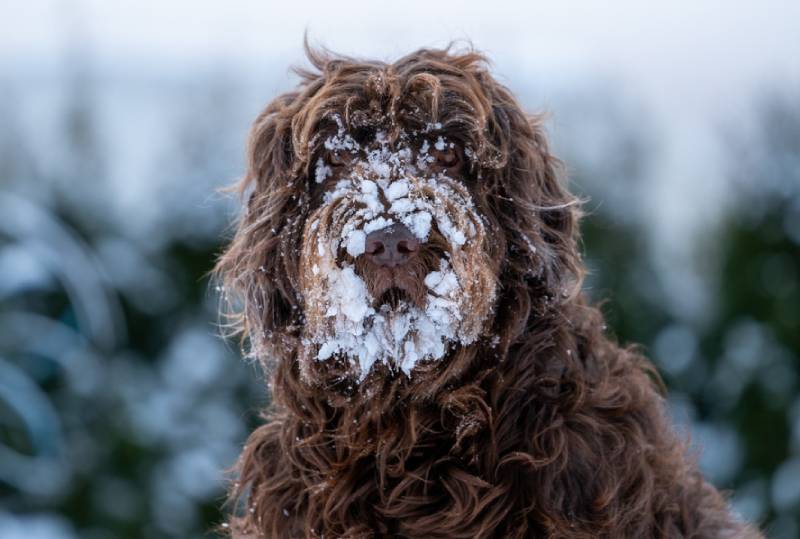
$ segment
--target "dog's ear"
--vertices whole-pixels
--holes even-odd
[[[504,284],[504,295],[509,304],[506,309],[517,313],[515,322],[520,325],[511,332],[523,331],[532,311],[546,309],[549,303],[562,301],[579,293],[584,271],[579,252],[577,226],[580,215],[579,201],[562,184],[561,163],[550,151],[540,117],[526,114],[508,89],[499,84],[486,73],[480,73],[478,77],[491,103],[491,112],[486,120],[485,142],[481,158],[482,183],[485,187],[485,203],[491,207],[491,224],[496,236],[504,238],[505,253],[496,253],[506,262],[501,280]]]
[[[300,79],[299,88],[276,97],[256,118],[249,133],[246,156],[246,173],[237,188],[247,204],[231,242],[219,259],[214,272],[224,286],[231,331],[250,341],[250,354],[265,360],[270,354],[263,346],[281,345],[294,346],[302,321],[302,312],[297,284],[299,251],[305,219],[309,211],[309,169],[311,137],[331,103],[321,96],[326,83],[346,59],[323,49],[313,49],[305,38],[304,49],[311,68],[292,68]]]
[[[250,353],[264,360],[261,347],[280,343],[293,336],[300,322],[299,298],[296,291],[297,253],[305,215],[308,210],[308,196],[301,158],[304,148],[295,148],[295,118],[307,97],[308,84],[304,90],[286,93],[273,100],[255,120],[249,134],[246,157],[246,173],[237,187],[246,205],[231,242],[219,259],[214,271],[224,286],[231,328],[250,341]]]
[[[518,116],[510,121],[511,127],[507,186],[514,201],[513,210],[518,223],[525,223],[516,229],[519,237],[513,238],[518,252],[524,253],[531,264],[528,268],[541,278],[553,294],[573,296],[578,293],[583,277],[583,268],[578,245],[578,225],[581,214],[579,199],[567,190],[561,162],[550,151],[541,116],[526,115],[516,110],[510,114]]]

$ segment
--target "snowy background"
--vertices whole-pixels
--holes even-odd
[[[800,5],[795,2],[578,2],[404,3],[192,1],[168,2],[7,0],[0,5],[0,539],[211,537],[210,527],[220,522],[224,469],[231,465],[267,396],[257,371],[217,337],[216,298],[206,279],[237,206],[214,191],[242,174],[244,139],[249,123],[268,100],[296,83],[287,67],[302,63],[302,34],[341,53],[391,60],[416,48],[467,38],[492,58],[498,78],[512,89],[529,110],[550,113],[549,132],[570,173],[572,188],[590,198],[583,242],[592,274],[586,287],[595,298],[604,300],[611,327],[623,342],[642,342],[669,382],[674,420],[694,439],[705,472],[720,488],[735,489],[733,504],[745,517],[761,522],[775,539],[800,537],[800,62]]]

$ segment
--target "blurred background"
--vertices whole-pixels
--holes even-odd
[[[691,437],[706,475],[721,489],[736,489],[731,503],[744,517],[758,522],[776,539],[800,537],[800,32],[800,4],[793,2],[672,2],[661,5],[625,0],[613,3],[541,2],[450,4],[409,0],[401,4],[211,1],[4,0],[0,5],[0,539],[212,538],[211,528],[223,520],[224,476],[268,399],[260,372],[217,336],[217,293],[205,277],[230,230],[239,203],[214,191],[243,173],[243,149],[248,125],[269,99],[296,84],[288,66],[303,63],[302,34],[341,53],[392,60],[421,46],[442,46],[452,39],[469,38],[492,58],[498,79],[511,88],[530,112],[547,112],[549,133],[568,170],[572,189],[587,197],[583,245],[591,272],[586,290],[604,305],[612,331],[624,342],[640,342],[670,386],[670,408],[679,429]]]

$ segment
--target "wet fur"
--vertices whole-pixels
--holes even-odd
[[[247,204],[234,238],[215,268],[232,303],[228,316],[270,375],[273,403],[264,413],[264,424],[251,434],[238,463],[228,530],[233,537],[584,538],[705,538],[760,537],[759,533],[733,518],[722,495],[701,477],[684,441],[674,433],[666,414],[662,386],[654,367],[634,348],[618,346],[606,333],[601,311],[589,304],[581,288],[584,271],[578,247],[579,204],[559,180],[559,161],[550,153],[539,118],[526,115],[510,92],[491,77],[485,59],[478,52],[422,49],[391,64],[363,61],[307,49],[313,70],[301,70],[299,88],[275,98],[255,120],[249,140],[247,173],[239,186]],[[379,362],[362,385],[354,383],[343,361],[311,362],[307,373],[301,373],[303,299],[300,293],[300,252],[306,220],[317,204],[313,175],[318,137],[331,127],[324,120],[330,112],[339,113],[352,131],[380,124],[391,131],[440,121],[448,136],[474,148],[467,177],[470,194],[486,225],[485,260],[499,286],[488,333],[472,345],[454,347],[445,359],[419,365],[410,379]],[[418,271],[422,277],[436,262],[428,259]],[[381,288],[380,275],[367,283],[373,291]]]

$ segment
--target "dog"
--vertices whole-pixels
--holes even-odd
[[[392,63],[355,59],[304,45],[312,69],[298,69],[299,87],[274,99],[255,120],[249,136],[246,172],[239,185],[245,207],[233,237],[214,268],[228,299],[226,314],[249,354],[266,368],[273,402],[243,448],[230,496],[234,507],[224,529],[233,537],[460,538],[756,538],[762,535],[732,512],[723,496],[701,476],[684,440],[674,432],[666,414],[663,386],[653,365],[634,348],[620,346],[607,334],[603,316],[581,290],[585,271],[578,245],[579,202],[564,186],[561,162],[550,152],[540,117],[526,114],[511,92],[492,77],[487,57],[470,48],[421,49]]]

